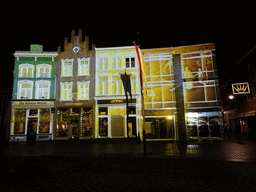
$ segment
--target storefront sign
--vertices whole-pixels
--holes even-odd
[[[49,102],[45,101],[46,102],[42,101],[36,101],[34,102],[14,102],[14,106],[29,106],[27,105],[32,106],[34,106],[37,105],[35,106],[40,105],[53,105],[54,103],[53,102]]]
[[[123,104],[124,103],[125,104],[126,103],[126,99],[113,99],[111,100],[99,100],[98,99],[97,104]],[[132,103],[136,103],[136,99],[132,99]],[[130,104],[130,99],[129,102]]]

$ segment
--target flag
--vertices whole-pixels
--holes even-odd
[[[143,73],[141,61],[139,51],[139,49],[135,42],[133,40],[133,42],[135,46],[136,51],[139,63],[140,69],[140,73],[141,85],[141,89],[143,89]]]
[[[126,72],[123,74],[121,74],[121,78],[124,88],[127,99],[128,102],[128,95],[129,94],[131,99],[131,103],[132,103],[132,99],[131,86],[130,76],[132,75],[128,74]],[[128,92],[128,94],[126,93]]]

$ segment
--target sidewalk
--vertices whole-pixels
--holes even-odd
[[[37,142],[30,145],[26,143],[10,143],[5,147],[3,152],[5,157],[22,156],[86,156],[90,157],[109,156],[119,156],[140,157],[144,157],[143,150],[143,142],[139,142],[135,140],[117,139],[102,140],[98,139],[96,140],[62,141],[47,141]],[[248,141],[243,141],[243,144],[239,144],[234,140],[226,140],[222,141],[216,141],[190,142],[186,144],[181,144],[174,141],[165,142],[157,141],[152,141],[146,142],[147,158],[163,158],[186,159],[220,160],[238,162],[256,162],[256,142]]]

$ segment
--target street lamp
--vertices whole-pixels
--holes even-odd
[[[234,95],[229,95],[228,99],[229,98],[231,100],[235,99],[234,98]]]

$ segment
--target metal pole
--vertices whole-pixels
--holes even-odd
[[[142,108],[142,116],[143,120],[142,124],[143,132],[143,144],[144,154],[144,158],[146,155],[146,141],[145,126],[145,121],[144,106],[144,99],[143,90],[143,86],[141,89],[141,94]]]

